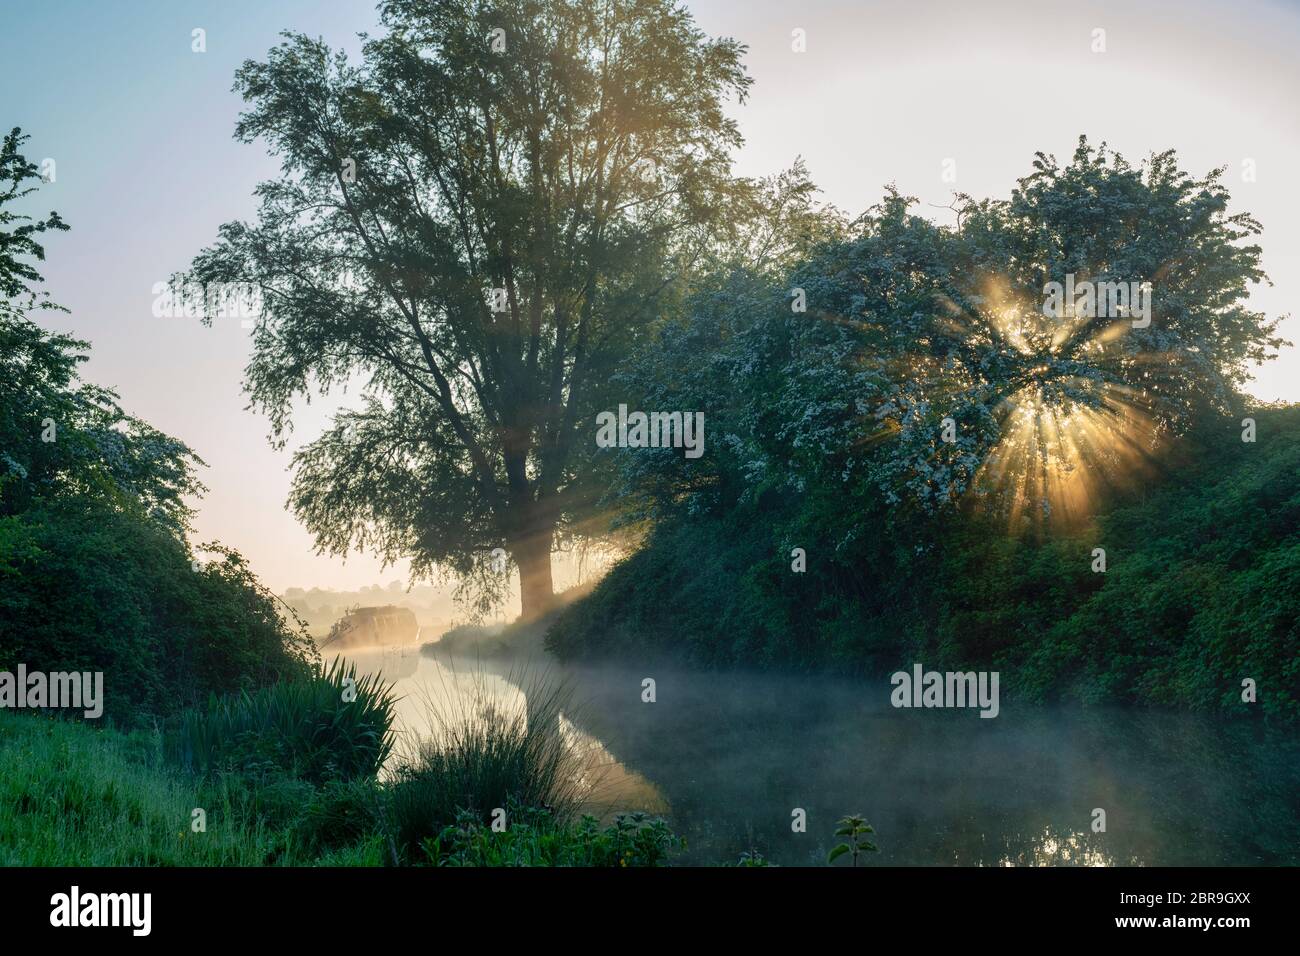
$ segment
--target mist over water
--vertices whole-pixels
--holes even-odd
[[[887,678],[875,680],[604,666],[562,667],[553,662],[437,657],[409,648],[348,654],[362,672],[380,671],[395,684],[401,734],[427,733],[426,700],[454,711],[482,686],[500,707],[526,707],[519,675],[563,678],[573,686],[575,707],[564,718],[564,731],[598,780],[589,809],[595,814],[641,809],[665,815],[689,844],[677,862],[703,864],[731,862],[750,849],[781,865],[823,864],[839,817],[859,812],[873,824],[880,853],[870,855],[872,865],[1295,865],[1300,863],[1300,744],[1263,728],[1184,714],[1104,708],[1089,710],[1021,706],[1005,696],[997,719],[980,719],[976,710],[894,709]],[[807,833],[792,833],[792,810],[807,811]],[[655,678],[657,702],[641,702],[643,678]],[[1095,808],[1105,809],[1107,833],[1091,832]]]

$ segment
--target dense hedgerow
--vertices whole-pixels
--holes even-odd
[[[307,675],[315,651],[304,631],[289,624],[277,600],[255,579],[239,554],[220,548],[216,560],[197,565],[186,543],[167,528],[132,509],[90,499],[42,503],[14,515],[0,516],[0,670],[12,670],[21,662],[30,670],[104,672],[105,715],[120,722],[147,722],[149,718],[174,714],[215,694],[235,692]]]
[[[1081,138],[1068,165],[1040,152],[1008,199],[956,198],[961,225],[946,228],[910,211],[918,201],[893,191],[843,231],[776,269],[735,268],[704,287],[621,368],[617,380],[636,407],[705,411],[705,454],[689,461],[672,449],[616,450],[620,480],[605,502],[619,521],[650,523],[648,543],[552,625],[548,644],[563,656],[670,653],[701,663],[870,671],[913,663],[1003,669],[1003,686],[1027,696],[1240,710],[1243,679],[1259,683],[1258,711],[1295,717],[1299,703],[1295,585],[1300,411],[1258,410],[1258,441],[1241,441],[1250,369],[1279,349],[1278,320],[1249,309],[1250,286],[1262,282],[1258,222],[1232,206],[1219,170],[1200,178],[1182,172],[1172,150],[1134,164]],[[1044,309],[1045,285],[1075,276],[1153,281],[1154,311],[1142,322],[1086,309],[1063,317]],[[1092,573],[1092,550],[1107,551],[1107,573]]]
[[[662,522],[645,547],[614,568],[588,598],[563,610],[548,633],[548,645],[564,658],[660,653],[706,664],[875,672],[920,661],[938,667],[1000,669],[1007,691],[1040,701],[1124,702],[1240,713],[1243,678],[1259,684],[1259,710],[1276,717],[1300,717],[1300,408],[1257,410],[1258,442],[1242,444],[1235,420],[1204,427],[1187,440],[1199,451],[1144,492],[1115,502],[1085,526],[1058,533],[1015,534],[986,518],[964,514],[902,532],[845,496],[768,497],[753,508]],[[808,572],[790,570],[792,543],[807,550]],[[1092,572],[1092,550],[1104,546],[1108,560],[1105,574]],[[849,519],[868,525],[847,547],[841,543]]]

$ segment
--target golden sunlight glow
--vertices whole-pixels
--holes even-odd
[[[977,472],[975,486],[980,493],[990,493],[1005,501],[1010,522],[1053,520],[1070,524],[1087,518],[1102,495],[1131,486],[1149,472],[1154,431],[1151,421],[1120,386],[1106,386],[1103,408],[1092,408],[1077,403],[1064,407],[1044,402],[1040,388],[1029,385],[1002,403],[1004,436]]]
[[[1130,387],[1053,374],[1052,363],[1069,351],[1080,357],[1100,355],[1124,333],[1129,323],[1120,320],[1093,331],[1087,341],[1069,345],[1086,320],[1071,313],[1058,317],[1045,317],[1039,309],[1015,301],[1004,280],[993,276],[982,284],[988,328],[1017,354],[1042,361],[1026,373],[1027,382],[994,409],[1002,428],[1002,438],[977,471],[974,484],[975,498],[994,502],[1012,525],[1050,523],[1074,524],[1087,519],[1106,494],[1129,489],[1152,473],[1157,441],[1157,427],[1147,411],[1145,395]],[[1062,391],[1096,396],[1097,403],[1062,399]]]

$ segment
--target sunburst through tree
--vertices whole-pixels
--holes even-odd
[[[1230,413],[1252,366],[1277,351],[1276,322],[1244,307],[1250,284],[1267,281],[1259,267],[1258,224],[1248,213],[1229,214],[1219,169],[1198,180],[1181,171],[1171,151],[1154,155],[1138,167],[1082,139],[1068,167],[1041,153],[1008,202],[957,197],[958,226],[946,229],[908,212],[915,200],[893,193],[858,222],[863,236],[829,254],[817,267],[834,267],[822,317],[854,324],[866,343],[858,359],[887,383],[871,398],[863,449],[870,448],[871,472],[890,500],[936,510],[959,505],[992,509],[1017,524],[1086,518],[1105,495],[1147,479],[1168,442],[1200,416]],[[796,277],[797,282],[826,282],[824,274]]]

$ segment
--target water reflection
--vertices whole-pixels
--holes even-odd
[[[820,864],[831,846],[835,820],[848,813],[862,813],[874,824],[880,850],[871,863],[899,865],[1223,865],[1300,863],[1300,744],[1261,728],[1191,715],[1133,711],[1020,708],[1006,700],[999,718],[981,721],[973,711],[895,710],[889,706],[889,682],[607,667],[564,668],[542,664],[573,683],[578,706],[561,721],[580,771],[594,784],[593,811],[642,809],[666,815],[690,844],[682,863],[733,862],[743,850],[758,850],[777,864]],[[528,706],[518,685],[519,665],[421,654],[409,649],[350,654],[362,671],[380,670],[397,685],[402,733],[419,733],[426,723],[422,695],[451,700],[482,681],[503,706]],[[657,702],[641,702],[641,680],[649,675],[657,681]],[[791,832],[793,809],[807,811],[807,833]],[[1094,808],[1105,809],[1107,831],[1095,834],[1091,828]]]

